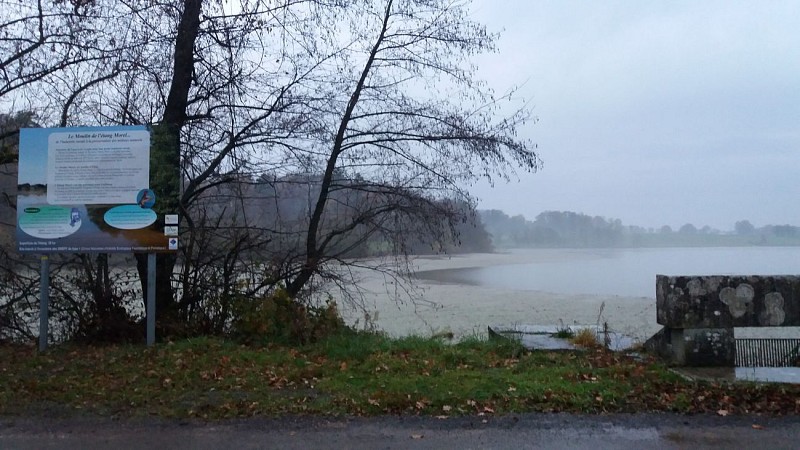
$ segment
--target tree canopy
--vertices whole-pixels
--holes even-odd
[[[224,329],[237,298],[269,295],[284,288],[296,302],[312,301],[307,288],[316,282],[340,282],[354,255],[395,255],[395,274],[403,274],[403,257],[411,252],[449,250],[475,219],[475,203],[467,187],[480,178],[505,179],[517,170],[535,171],[541,166],[533,143],[517,136],[520,127],[535,120],[526,106],[508,109],[513,91],[497,93],[476,77],[476,68],[470,61],[475,54],[493,51],[497,37],[470,18],[469,2],[438,0],[242,0],[227,2],[212,0],[40,0],[29,2],[0,0],[0,111],[9,116],[23,111],[35,115],[42,126],[122,125],[141,124],[152,126],[151,185],[160,200],[157,212],[181,211],[181,251],[177,258],[159,254],[156,278],[158,311],[165,321]],[[108,317],[111,310],[121,311],[126,298],[105,255],[78,255],[70,259],[88,279],[69,282],[89,284],[87,307],[70,314]],[[147,282],[143,256],[137,262],[142,287]],[[75,285],[62,289],[64,300],[75,291]],[[469,241],[489,243],[477,233]],[[296,202],[281,201],[291,191]],[[25,259],[6,249],[13,260]]]

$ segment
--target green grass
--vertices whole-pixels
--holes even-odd
[[[49,414],[89,414],[178,418],[195,417],[211,419],[294,414],[337,415],[421,414],[439,416],[544,411],[582,412],[587,413],[652,411],[796,413],[800,412],[800,388],[794,385],[716,384],[686,382],[655,361],[641,361],[602,350],[583,352],[529,352],[514,342],[471,338],[451,345],[438,338],[409,337],[395,340],[376,334],[347,332],[312,345],[293,347],[275,345],[254,347],[213,338],[190,339],[148,348],[138,345],[93,347],[58,346],[43,354],[28,346],[0,345],[0,415]]]

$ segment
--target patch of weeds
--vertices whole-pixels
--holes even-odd
[[[691,406],[691,398],[685,392],[679,392],[675,394],[672,400],[673,406],[676,411],[684,411],[688,410]]]
[[[601,343],[599,341],[596,333],[593,329],[587,328],[583,328],[576,333],[570,338],[570,342],[577,347],[588,348],[588,349],[601,347]]]
[[[568,326],[564,325],[563,321],[559,320],[560,324],[553,336],[557,338],[565,339],[569,339],[573,338],[575,334],[573,330]]]
[[[315,345],[310,347],[330,359],[363,361],[373,354],[382,351],[388,351],[391,347],[391,340],[384,335],[380,333],[368,331],[359,331],[343,330],[342,332],[332,335]]]

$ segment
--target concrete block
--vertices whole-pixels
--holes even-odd
[[[800,326],[800,276],[672,276],[656,275],[656,284],[657,322],[669,328],[717,328],[752,327]]]

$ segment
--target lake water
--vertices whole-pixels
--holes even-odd
[[[513,250],[522,263],[472,268],[438,270],[418,273],[420,278],[450,283],[468,284],[501,289],[550,292],[562,294],[616,295],[621,296],[655,298],[655,278],[657,274],[669,275],[800,275],[800,247],[721,247],[717,248],[655,248],[613,249]]]
[[[592,324],[600,320],[597,311],[601,311],[603,321],[621,336],[643,342],[662,327],[655,322],[655,275],[800,275],[800,247],[738,247],[734,248],[649,248],[627,249],[535,249],[515,250],[493,261],[508,261],[497,264],[488,262],[494,258],[475,258],[475,267],[451,268],[418,272],[417,277],[432,282],[433,293],[442,294],[448,303],[445,308],[453,311],[448,319],[467,317],[466,323],[486,323],[525,328],[558,328],[565,323]],[[715,380],[741,380],[800,383],[800,368],[743,368],[737,367],[698,373],[691,371],[690,376]],[[797,338],[800,327],[736,328],[736,338]]]

